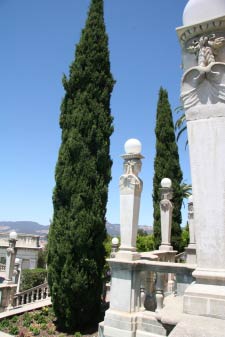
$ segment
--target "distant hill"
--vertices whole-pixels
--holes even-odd
[[[114,236],[116,237],[120,235],[120,225],[118,224],[112,224],[108,222],[106,224],[107,233],[111,236],[114,237]],[[146,232],[148,233],[146,234],[152,234],[153,230],[154,229],[150,226],[138,226],[138,229],[140,229]]]
[[[49,226],[44,226],[39,224],[39,223],[31,221],[0,221],[0,232],[9,232],[13,230],[14,230],[18,233],[30,234],[43,236],[47,235],[49,230]]]
[[[9,232],[13,230],[14,230],[18,233],[31,234],[36,235],[45,236],[47,235],[49,230],[49,226],[44,226],[39,224],[39,223],[31,221],[0,221],[0,232]],[[116,237],[120,235],[120,225],[118,224],[112,224],[108,222],[106,224],[106,229],[108,234],[113,237],[117,236]],[[148,226],[138,226],[138,228],[150,234],[152,233],[152,227]]]

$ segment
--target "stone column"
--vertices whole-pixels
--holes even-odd
[[[4,284],[9,284],[13,283],[12,279],[14,270],[14,267],[16,255],[17,248],[16,250],[17,233],[15,232],[11,232],[9,235],[9,246],[6,250],[6,275],[5,279]]]
[[[124,172],[120,179],[120,222],[121,244],[118,252],[114,251],[112,257],[108,260],[111,270],[110,308],[106,311],[104,321],[104,337],[116,337],[120,336],[127,337],[133,337],[136,335],[137,321],[136,313],[141,310],[144,310],[145,290],[143,272],[139,269],[136,261],[140,256],[136,250],[136,242],[140,203],[143,182],[138,176],[141,169],[141,160],[143,157],[141,154],[141,143],[135,139],[129,139],[125,144],[125,153],[122,157],[124,160]],[[115,240],[113,244],[118,244],[118,240]]]
[[[192,194],[188,199],[188,216],[189,234],[189,245],[185,249],[187,256],[187,263],[194,264],[198,263],[197,262],[196,257],[196,245],[195,234],[194,215],[193,198]]]
[[[134,139],[129,139],[125,144],[125,152],[127,153],[121,156],[124,160],[124,174],[120,178],[120,222],[121,244],[119,251],[117,254],[117,258],[128,260],[137,260],[140,256],[136,251],[136,243],[138,224],[140,204],[141,194],[143,185],[142,181],[138,176],[141,169],[141,160],[143,157],[140,152],[141,152],[141,144],[138,140]]]
[[[161,187],[162,185],[161,192],[160,210],[161,224],[161,246],[160,244],[159,250],[167,251],[171,251],[174,249],[171,245],[171,236],[172,216],[173,206],[170,200],[172,199],[172,188],[171,190],[172,183],[170,179],[168,178],[163,178],[161,182]]]
[[[184,74],[182,79],[181,96],[186,115],[190,156],[192,182],[195,212],[195,230],[197,250],[197,268],[193,274],[197,282],[188,288],[184,297],[184,311],[188,313],[225,319],[225,198],[225,78],[225,2],[220,0],[190,0],[185,9],[183,18],[184,26],[178,29],[178,33],[182,48]]]

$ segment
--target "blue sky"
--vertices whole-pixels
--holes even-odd
[[[1,144],[0,195],[0,220],[31,220],[47,226],[52,216],[52,191],[55,185],[54,174],[61,138],[61,131],[58,123],[61,103],[64,93],[61,81],[63,73],[68,74],[69,66],[74,58],[75,45],[79,42],[81,30],[84,27],[90,0],[0,0],[0,39],[1,43],[0,64],[0,140]],[[168,90],[172,111],[179,105],[180,83],[182,72],[180,67],[181,61],[181,52],[175,28],[182,25],[182,12],[188,0],[105,0],[105,20],[109,41],[111,69],[116,82],[111,100],[111,110],[114,117],[114,133],[111,139],[111,155],[113,160],[112,179],[109,188],[109,199],[107,213],[107,220],[113,223],[119,223],[119,192],[118,185],[119,177],[122,173],[122,160],[119,156],[124,153],[124,143],[129,138],[138,138],[142,143],[144,159],[140,176],[144,182],[139,224],[152,226],[152,191],[153,167],[155,152],[155,136],[154,132],[156,108],[160,85]],[[184,150],[185,136],[179,143],[180,160],[185,182],[190,183],[188,150]],[[186,208],[183,213],[185,222]],[[174,113],[175,121],[178,115]]]

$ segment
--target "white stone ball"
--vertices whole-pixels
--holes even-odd
[[[10,240],[17,240],[18,235],[17,235],[16,231],[11,231],[13,232],[10,232],[9,236]]]
[[[112,244],[114,245],[118,245],[119,243],[119,239],[116,237],[115,236],[112,240]]]
[[[184,10],[183,15],[183,25],[186,26],[192,25],[223,16],[225,15],[225,1],[223,0],[189,0]]]
[[[172,184],[172,181],[168,178],[163,178],[161,181],[161,187],[164,188],[171,188]]]
[[[191,194],[188,198],[188,203],[193,203],[193,196]]]
[[[15,264],[19,264],[20,263],[20,259],[18,258],[15,259]]]
[[[125,143],[124,147],[126,155],[127,154],[140,154],[142,149],[142,145],[140,141],[137,139],[128,139]]]

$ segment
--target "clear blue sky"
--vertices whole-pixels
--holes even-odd
[[[47,226],[52,216],[52,191],[55,185],[54,174],[61,138],[61,131],[58,124],[61,101],[64,95],[61,79],[64,72],[68,74],[69,66],[74,58],[75,45],[79,42],[81,30],[84,27],[90,0],[0,0],[0,39],[1,43],[0,64],[0,136],[1,152],[0,185],[0,220],[31,220]],[[153,165],[155,153],[155,137],[154,133],[156,108],[160,85],[168,90],[172,110],[179,106],[180,82],[182,72],[180,68],[181,60],[180,48],[175,28],[182,25],[182,12],[188,0],[105,0],[105,20],[109,41],[111,70],[116,81],[111,101],[111,110],[114,117],[114,133],[111,139],[111,155],[113,160],[112,179],[109,188],[109,197],[107,219],[113,223],[119,223],[119,194],[118,185],[119,177],[122,173],[122,160],[120,156],[124,151],[123,145],[128,138],[138,138],[142,143],[144,157],[142,171],[140,175],[144,183],[139,223],[143,225],[152,225],[152,191]],[[180,159],[185,182],[190,182],[188,150],[184,149],[185,137],[179,144]],[[174,120],[178,117],[174,112]]]

